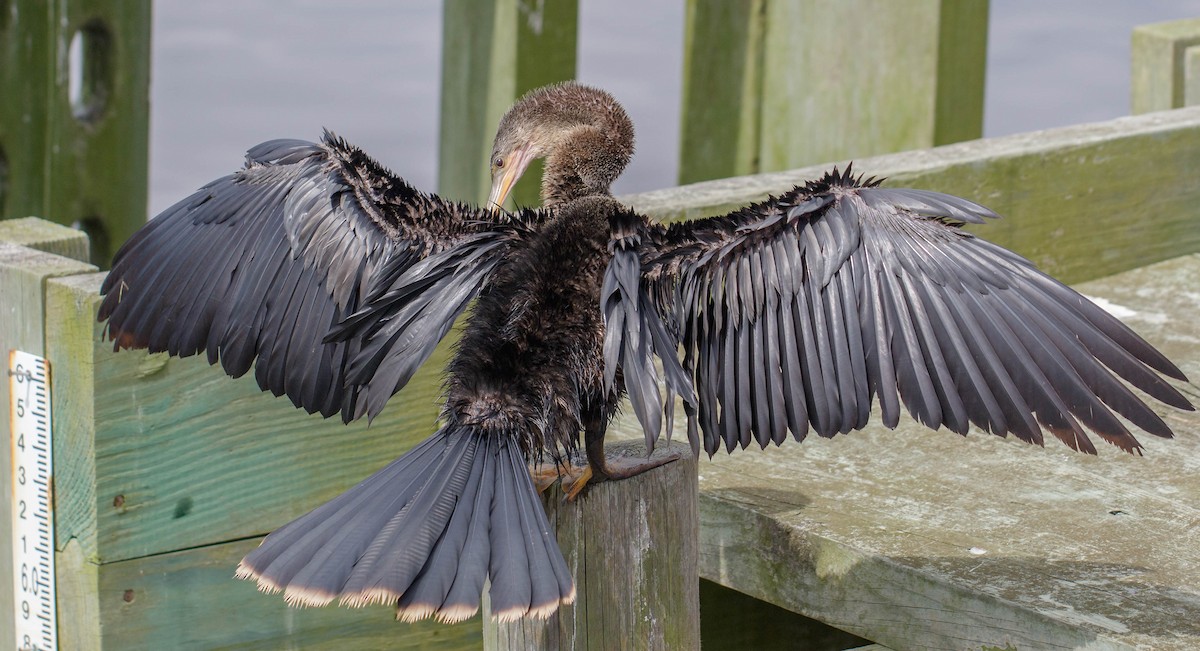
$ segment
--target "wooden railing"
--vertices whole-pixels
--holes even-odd
[[[396,625],[385,608],[294,610],[229,576],[237,561],[263,534],[352,484],[433,431],[444,348],[369,428],[320,420],[260,392],[249,378],[233,381],[200,360],[112,352],[94,318],[102,275],[87,263],[87,242],[80,234],[33,220],[0,222],[0,350],[16,348],[49,357],[55,371],[54,392],[59,625],[63,649],[210,648],[377,648],[407,644],[450,649],[479,647],[479,621],[451,627],[438,624]],[[1200,638],[1194,629],[1163,624],[1171,606],[1192,617],[1188,600],[1165,601],[1159,619],[1142,616],[1114,624],[1092,619],[1080,602],[1031,611],[1017,583],[1046,588],[1057,574],[1085,584],[1087,571],[1106,570],[1104,589],[1083,586],[1078,593],[1095,600],[1122,586],[1113,576],[1145,566],[1127,558],[1079,567],[1031,562],[989,565],[989,578],[1015,583],[997,590],[970,580],[971,562],[944,550],[923,558],[919,546],[888,550],[886,540],[915,539],[873,496],[904,490],[910,514],[927,521],[978,518],[980,506],[918,490],[910,483],[889,483],[888,472],[917,473],[934,459],[959,469],[944,491],[970,485],[969,495],[1009,495],[1015,475],[965,476],[965,470],[998,458],[1028,464],[1051,478],[1109,474],[1133,484],[1142,476],[1194,488],[1185,471],[1197,437],[1196,422],[1171,415],[1181,439],[1151,449],[1167,463],[1092,460],[911,430],[902,433],[921,445],[899,445],[900,435],[876,430],[777,452],[744,452],[724,462],[700,461],[701,575],[797,613],[802,612],[895,648],[997,648],[1079,643],[1095,648],[1129,648],[1130,640],[1190,644]],[[980,231],[1073,283],[1200,251],[1200,107],[857,160],[856,170],[889,177],[888,184],[943,190],[978,200],[1008,217]],[[709,215],[784,190],[830,165],[797,170],[713,181],[628,197],[626,201],[665,220]],[[1134,49],[1142,67],[1173,66],[1165,97],[1191,98],[1195,50],[1180,46],[1186,29],[1152,29],[1175,46]],[[1048,536],[1096,536],[1101,526],[1065,532],[1052,520],[1010,534],[1013,550]],[[1181,570],[1174,577],[1154,575],[1164,593],[1190,594],[1200,577]],[[1159,519],[1146,517],[1138,523],[1155,545],[1167,545],[1178,532]],[[820,516],[859,502],[867,515],[843,519],[839,530]],[[847,467],[884,449],[899,449],[867,474]],[[1180,340],[1172,343],[1185,368],[1200,376],[1195,349]],[[0,558],[8,558],[8,503],[0,499]],[[1196,517],[1193,497],[1168,510],[1180,522]],[[1182,537],[1174,555],[1189,560],[1197,547]],[[1052,496],[1019,502],[1020,509],[1048,508]],[[0,486],[10,481],[7,458],[0,458]],[[0,613],[13,613],[7,592],[0,589]],[[0,585],[11,584],[11,568],[0,562]],[[865,532],[883,526],[895,535],[871,539]],[[814,482],[822,491],[805,491],[793,482]],[[742,607],[743,621],[756,621],[754,609]],[[710,601],[705,612],[722,613],[720,601]],[[1148,283],[1144,273],[1125,282]],[[1179,292],[1193,292],[1184,276]],[[1150,499],[1145,509],[1166,507]]]

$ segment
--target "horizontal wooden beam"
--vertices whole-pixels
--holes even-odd
[[[1164,408],[1158,411],[1178,436],[1165,441],[1140,432],[1146,456],[1127,455],[1106,445],[1097,457],[1078,454],[1053,441],[1044,449],[974,431],[966,438],[904,422],[894,432],[877,425],[848,435],[720,456],[700,464],[701,572],[703,577],[896,649],[1153,649],[1164,651],[1200,648],[1200,607],[1192,588],[1200,583],[1200,472],[1200,414]],[[1194,378],[1200,375],[1200,301],[1195,299],[1200,255],[1190,255],[1079,286],[1080,291],[1099,298]],[[1186,383],[1179,388],[1199,405],[1200,390]]]

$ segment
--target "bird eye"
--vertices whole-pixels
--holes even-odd
[[[499,169],[504,167],[504,158],[498,157],[494,160],[493,164],[495,168]]]

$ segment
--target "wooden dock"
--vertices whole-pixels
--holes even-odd
[[[1143,435],[1144,458],[1105,448],[1097,458],[1076,454],[1054,443],[1042,449],[973,432],[967,439],[905,423],[895,432],[877,426],[845,436],[698,461],[699,558],[701,623],[705,649],[790,648],[806,639],[797,613],[856,634],[860,643],[812,642],[824,651],[875,642],[863,650],[1200,649],[1200,415],[1162,410],[1178,437],[1170,442]],[[479,649],[484,628],[478,618],[456,625],[394,623],[390,608],[294,610],[231,576],[238,560],[266,533],[340,492],[428,435],[434,426],[445,345],[371,426],[321,420],[260,392],[249,377],[233,381],[200,360],[111,351],[95,319],[103,273],[91,265],[84,235],[37,219],[0,220],[0,352],[14,347],[50,358],[54,370],[56,550],[60,647],[64,649]],[[884,143],[871,153],[918,146],[914,151],[869,157],[821,150],[828,159],[855,155],[855,170],[888,178],[887,184],[945,191],[984,203],[1007,218],[977,230],[1100,300],[1200,381],[1200,108],[1177,108],[1200,100],[1200,20],[1140,29],[1134,48],[1135,108],[1157,112],[1095,124],[926,148],[973,136],[975,104],[958,114],[938,108],[968,100],[936,82],[909,85],[929,119],[919,141]],[[746,52],[736,86],[718,88],[732,136],[693,154],[721,164],[684,170],[691,179],[798,165],[769,158],[761,115],[763,70],[776,50]],[[477,141],[490,138],[486,116],[523,89],[574,65],[563,61],[536,62],[538,52],[506,47],[495,70],[469,72],[494,81],[488,94],[458,97],[462,119],[478,122],[442,146],[462,158],[443,162],[461,173],[463,195],[479,191]],[[661,220],[689,219],[723,212],[816,177],[833,163],[717,180],[622,198]],[[965,29],[934,28],[939,47],[913,54],[929,79],[972,80],[982,62],[969,37],[985,28],[978,7],[935,15]],[[523,32],[515,3],[508,0],[454,28],[469,46],[484,48]],[[47,33],[87,31],[87,15],[37,6],[20,0],[22,20],[36,19]],[[0,125],[10,170],[21,169],[51,142]],[[688,38],[703,36],[724,20],[727,3],[690,1]],[[746,44],[761,36],[767,2],[755,2],[735,21]],[[123,129],[145,141],[137,121],[57,134],[111,139]],[[7,208],[47,196],[44,180],[13,185]],[[30,101],[10,96],[0,101],[0,123],[33,110]],[[47,50],[10,50],[0,59],[48,66]],[[0,499],[0,558],[9,558],[10,503]],[[0,633],[6,641],[15,611],[8,590],[0,590]],[[574,13],[562,12],[571,29],[543,32],[558,47],[574,44]],[[131,64],[122,98],[136,110],[140,69]],[[144,23],[148,3],[131,3],[126,34]],[[64,215],[45,213],[67,223],[77,220],[78,197],[63,197]],[[701,93],[705,74],[697,63],[684,84]],[[82,145],[71,150],[103,168],[106,158]],[[11,468],[0,445],[0,484],[9,485]],[[862,56],[895,59],[886,41]],[[11,584],[11,567],[0,562],[0,586]],[[630,421],[617,425],[618,434],[640,437]],[[0,82],[11,88],[11,66],[0,66]],[[945,63],[955,51],[967,58],[959,69]],[[648,637],[625,640],[631,649],[649,646]],[[690,114],[694,130],[712,117]],[[1180,389],[1200,404],[1195,384]],[[926,13],[950,5],[923,2]],[[705,48],[690,39],[698,63]],[[447,85],[445,96],[468,91]]]

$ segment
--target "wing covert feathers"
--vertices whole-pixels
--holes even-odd
[[[244,169],[216,180],[153,219],[122,246],[103,285],[99,316],[116,348],[142,347],[182,357],[206,351],[208,360],[236,378],[254,368],[259,387],[287,397],[296,405],[327,417],[340,411],[344,420],[377,414],[388,397],[399,390],[426,358],[482,283],[506,244],[521,233],[525,221],[540,219],[538,212],[493,220],[491,214],[418,192],[357,149],[327,132],[321,144],[295,140],[273,140],[250,149]],[[398,311],[404,317],[382,326]]]
[[[398,620],[413,621],[432,616],[444,622],[462,621],[478,611],[485,579],[490,579],[492,615],[503,622],[526,616],[543,617],[575,599],[575,585],[549,526],[542,503],[533,486],[524,457],[510,435],[480,432],[451,425],[337,498],[272,533],[239,564],[237,577],[256,581],[263,592],[280,592],[291,605],[320,606],[337,600],[344,606],[396,603]]]
[[[674,291],[674,315],[680,324],[685,373],[694,380],[699,406],[694,444],[708,451],[782,442],[789,431],[799,441],[811,430],[825,437],[864,427],[877,397],[885,425],[896,427],[901,406],[924,425],[965,434],[971,426],[1041,445],[1046,430],[1074,449],[1094,453],[1088,430],[1128,453],[1142,448],[1117,415],[1156,436],[1172,436],[1165,422],[1124,384],[1128,382],[1158,400],[1184,410],[1193,406],[1160,374],[1185,381],[1178,368],[1114,317],[1015,254],[960,229],[961,225],[998,217],[992,211],[964,199],[929,191],[879,188],[876,181],[853,176],[848,169],[729,215],[671,225],[654,231],[642,270],[658,293]]]

